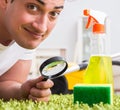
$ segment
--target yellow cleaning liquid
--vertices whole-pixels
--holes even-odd
[[[107,56],[91,56],[90,59],[88,66],[84,75],[83,81],[84,83],[93,84],[110,84],[108,83],[112,84],[113,83],[112,72],[112,61],[111,57]]]

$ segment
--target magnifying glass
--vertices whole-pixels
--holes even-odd
[[[41,74],[44,78],[43,80],[52,79],[56,78],[60,76],[65,72],[68,67],[68,64],[63,57],[55,56],[57,57],[53,57],[48,59],[42,63],[39,69]]]
[[[63,75],[76,71],[82,70],[86,68],[88,64],[88,62],[84,62],[82,63],[68,68],[68,64],[65,60],[64,58],[57,56],[55,57],[49,58],[49,59],[43,62],[39,69],[41,74],[44,78],[43,80],[52,79],[57,78]]]

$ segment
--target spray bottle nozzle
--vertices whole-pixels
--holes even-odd
[[[84,15],[89,16],[90,15],[90,11],[86,9],[83,11]]]
[[[106,16],[106,14],[105,13],[93,10],[91,10],[85,9],[83,12],[84,15],[87,16],[88,16],[88,21],[86,25],[86,28],[89,28],[91,24],[92,26],[93,24],[93,32],[100,33],[104,33],[105,29],[104,28],[104,23]]]

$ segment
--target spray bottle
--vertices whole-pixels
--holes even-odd
[[[84,79],[83,83],[94,84],[111,84],[113,83],[112,72],[112,60],[109,54],[110,46],[108,42],[109,42],[106,30],[105,29],[105,23],[108,18],[106,14],[102,12],[90,9],[91,10],[86,10],[88,9],[84,10],[84,15],[88,17],[88,22],[86,26],[86,28],[90,28],[88,27],[92,26],[91,44],[91,55],[90,57],[88,66],[85,72]]]

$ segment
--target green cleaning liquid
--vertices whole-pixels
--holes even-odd
[[[112,68],[112,62],[111,64],[112,60],[111,57],[107,56],[91,56],[90,59],[88,66],[85,73],[83,81],[84,83],[93,84],[110,84],[108,83],[112,84],[113,83]]]

